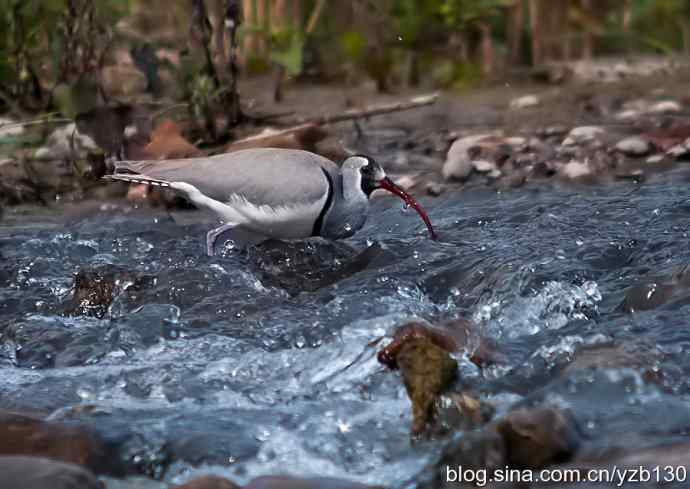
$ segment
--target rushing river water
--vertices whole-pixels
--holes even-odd
[[[376,363],[377,339],[392,335],[396,326],[415,317],[433,322],[456,317],[470,318],[500,346],[500,362],[482,371],[460,356],[461,381],[495,404],[500,414],[519,401],[570,407],[592,447],[644,447],[684,437],[690,428],[690,273],[682,269],[690,263],[690,187],[684,174],[670,173],[641,186],[628,182],[589,188],[529,187],[505,193],[479,189],[447,194],[434,200],[422,199],[442,240],[430,242],[417,215],[392,198],[374,198],[368,223],[354,238],[337,244],[316,240],[293,244],[270,243],[246,252],[228,249],[213,259],[204,255],[205,224],[179,225],[165,211],[112,209],[65,218],[62,208],[7,211],[0,227],[0,408],[41,412],[53,419],[80,418],[123,446],[122,453],[166,480],[180,482],[204,472],[219,473],[241,483],[261,474],[325,475],[396,486],[411,478],[436,457],[443,442],[410,443],[411,410],[400,376]],[[75,274],[80,270],[113,275],[115,300],[102,312],[70,304]],[[563,372],[578,350],[595,344],[614,344],[639,360],[639,365]]]

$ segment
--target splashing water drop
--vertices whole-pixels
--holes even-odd
[[[264,429],[255,435],[255,437],[258,441],[263,442],[269,439],[271,435],[270,431]]]

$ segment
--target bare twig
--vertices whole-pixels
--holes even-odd
[[[353,110],[349,110],[339,114],[326,115],[312,119],[308,122],[318,125],[322,125],[357,119],[417,108],[434,104],[440,95],[436,94],[418,96],[406,101],[389,104],[385,104],[367,107],[363,109]]]
[[[305,32],[308,35],[312,33],[315,29],[324,7],[326,3],[326,0],[318,0],[311,14],[306,27]]]
[[[277,131],[265,133],[263,132],[246,137],[232,142],[232,145],[240,145],[246,143],[250,143],[260,141],[269,138],[273,139],[281,136],[285,136],[303,130],[315,127],[313,123],[308,122]]]
[[[65,118],[42,118],[44,119],[29,120],[31,121],[16,122],[0,124],[0,129],[8,129],[16,127],[24,127],[37,125],[48,124],[67,124],[75,121],[71,119]]]
[[[241,146],[245,143],[257,143],[266,139],[273,139],[291,134],[316,128],[323,125],[351,120],[399,111],[408,110],[433,104],[438,99],[438,94],[419,96],[408,101],[370,107],[360,110],[351,110],[341,114],[321,116],[281,130],[273,132],[256,134],[233,142],[232,146]]]
[[[190,104],[188,103],[180,103],[171,105],[151,114],[151,120],[154,121],[159,118],[169,113],[179,109],[187,109]]]

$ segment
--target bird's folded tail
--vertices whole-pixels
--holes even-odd
[[[137,174],[113,174],[111,175],[107,175],[103,177],[104,179],[122,181],[131,183],[148,184],[146,185],[165,187],[171,187],[170,182],[162,180],[149,177],[145,175]]]

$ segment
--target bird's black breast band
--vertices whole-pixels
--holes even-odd
[[[327,212],[331,206],[333,201],[334,185],[331,177],[326,170],[325,171],[322,167],[322,171],[328,183],[328,190],[327,197],[326,201],[315,222],[312,232],[312,236],[320,236],[322,229],[324,219]]]

